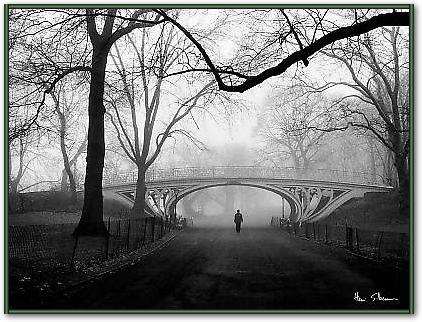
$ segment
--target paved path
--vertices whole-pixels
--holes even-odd
[[[209,309],[274,309],[278,310],[299,309],[395,309],[408,307],[408,273],[395,271],[384,268],[347,254],[344,249],[337,249],[292,237],[285,233],[270,227],[246,227],[237,235],[233,228],[215,227],[202,227],[196,225],[177,236],[168,246],[149,256],[143,262],[95,282],[57,301],[52,307],[66,309],[132,309],[136,310],[149,309]],[[398,301],[371,301],[370,295],[379,291],[383,297],[398,298]],[[362,303],[354,300],[355,292],[368,301]]]

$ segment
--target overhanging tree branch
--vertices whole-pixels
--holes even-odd
[[[298,51],[294,52],[284,59],[278,65],[269,68],[257,75],[246,78],[244,82],[238,85],[229,85],[225,84],[216,67],[209,56],[206,51],[202,46],[188,30],[175,20],[167,15],[163,10],[155,9],[156,12],[175,25],[187,38],[193,42],[203,57],[210,70],[217,82],[219,89],[228,92],[243,92],[260,84],[269,78],[280,75],[286,71],[292,65],[300,61],[305,61],[311,56],[319,51],[326,46],[342,39],[358,36],[383,26],[409,26],[410,18],[409,12],[395,12],[377,15],[363,22],[357,23],[346,27],[342,27],[328,33],[309,45]]]

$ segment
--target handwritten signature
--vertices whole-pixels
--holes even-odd
[[[382,296],[380,292],[376,292],[372,294],[369,298],[363,297],[358,293],[360,292],[355,292],[354,295],[354,300],[358,302],[364,302],[371,301],[373,302],[378,301],[385,302],[394,301],[398,301],[398,298],[391,298]]]

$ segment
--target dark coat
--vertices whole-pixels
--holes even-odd
[[[236,213],[234,219],[234,221],[237,225],[237,223],[241,223],[243,222],[243,218],[241,213]]]

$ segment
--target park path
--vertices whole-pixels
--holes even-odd
[[[186,309],[190,310],[265,309],[283,310],[330,309],[395,309],[408,307],[408,273],[394,270],[371,263],[346,253],[344,249],[339,249],[292,237],[286,233],[270,227],[249,227],[245,224],[240,234],[235,233],[234,227],[217,227],[195,223],[195,227],[186,229],[164,248],[148,256],[138,264],[91,283],[45,306],[58,309],[94,309],[173,310]],[[369,296],[379,291],[383,297],[396,298],[399,301],[372,301]],[[354,299],[356,291],[367,302],[359,302]]]

